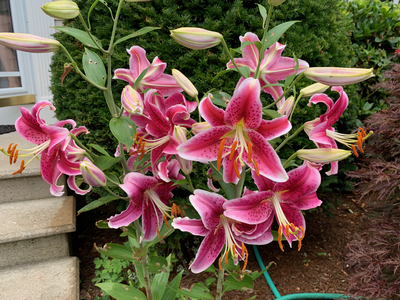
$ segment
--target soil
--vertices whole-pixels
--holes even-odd
[[[311,212],[306,214],[307,226],[306,234],[301,250],[297,250],[297,242],[290,249],[286,242],[283,253],[276,242],[258,248],[265,265],[272,261],[275,262],[268,271],[278,290],[282,296],[294,293],[346,293],[348,289],[348,284],[347,280],[349,271],[345,263],[346,245],[357,233],[362,231],[367,221],[363,217],[366,212],[362,205],[357,204],[357,196],[350,194],[344,194],[336,202],[335,207],[325,211],[321,208],[315,209]],[[127,238],[119,236],[120,230],[97,229],[95,222],[99,220],[104,220],[117,213],[114,206],[107,205],[90,212],[84,213],[77,217],[77,230],[75,238],[75,254],[80,260],[81,299],[91,300],[103,294],[93,283],[95,268],[93,261],[96,257],[100,257],[99,253],[95,250],[94,245],[102,246],[106,243],[124,243]],[[241,300],[256,296],[256,299],[275,299],[264,277],[260,276],[254,283],[254,289],[243,292],[233,291],[226,293],[222,299]],[[208,275],[201,274],[197,275],[190,273],[182,279],[181,288],[189,288],[194,283],[205,280]],[[251,247],[249,247],[249,261],[247,269],[255,271],[260,270]],[[85,200],[80,199],[77,204],[78,209],[86,205]],[[332,195],[320,196],[321,200],[329,198],[332,204]],[[215,283],[210,289],[215,291]]]

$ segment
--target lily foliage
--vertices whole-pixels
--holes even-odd
[[[23,138],[37,145],[29,149],[21,149],[12,144],[1,151],[8,156],[12,165],[20,159],[20,168],[15,174],[21,173],[33,158],[39,158],[42,178],[50,184],[50,191],[55,196],[63,195],[63,186],[57,186],[57,180],[64,174],[69,175],[68,186],[79,194],[86,194],[94,186],[103,186],[110,194],[83,207],[79,212],[90,210],[110,201],[121,199],[127,201],[127,208],[118,215],[110,217],[103,227],[122,229],[129,238],[129,245],[108,244],[98,250],[111,257],[129,259],[135,266],[139,281],[135,287],[125,289],[118,284],[97,284],[108,293],[119,300],[129,296],[138,299],[173,299],[179,295],[194,298],[196,291],[201,290],[203,299],[213,299],[207,286],[199,285],[191,291],[179,289],[180,274],[168,286],[163,276],[171,271],[171,255],[167,259],[151,256],[150,248],[177,229],[202,237],[202,242],[189,268],[196,274],[211,269],[215,274],[214,261],[219,270],[216,297],[220,299],[225,291],[231,289],[229,281],[224,282],[225,271],[239,281],[250,282],[260,275],[246,271],[249,256],[248,245],[264,245],[276,241],[282,251],[297,242],[299,251],[306,241],[306,225],[302,211],[317,207],[322,203],[316,193],[321,181],[320,171],[324,164],[332,164],[328,175],[337,173],[337,161],[350,155],[350,150],[338,150],[337,140],[351,149],[357,157],[363,151],[362,144],[369,135],[362,130],[356,134],[338,134],[333,126],[347,107],[348,97],[342,86],[374,76],[368,70],[324,68],[322,72],[312,71],[304,60],[282,56],[285,46],[278,42],[279,37],[295,22],[288,22],[268,31],[269,15],[261,38],[250,32],[240,37],[241,47],[235,50],[229,49],[222,36],[218,33],[196,28],[183,28],[172,31],[172,37],[181,45],[197,50],[221,45],[230,58],[226,70],[216,76],[223,76],[228,71],[236,70],[241,76],[232,96],[226,97],[226,103],[218,102],[212,93],[206,93],[199,99],[199,92],[183,74],[174,69],[174,76],[165,73],[167,64],[157,57],[150,63],[143,48],[136,45],[128,49],[130,67],[115,69],[113,80],[124,80],[128,84],[121,94],[121,107],[116,106],[111,89],[112,59],[113,49],[118,43],[112,34],[109,48],[104,48],[92,34],[83,17],[79,14],[87,32],[74,29],[71,34],[107,59],[107,71],[99,54],[87,49],[83,61],[84,73],[62,45],[70,62],[69,66],[91,84],[104,91],[106,103],[110,109],[110,131],[118,141],[114,158],[99,145],[85,145],[78,139],[81,133],[90,134],[85,127],[77,127],[74,120],[60,121],[53,125],[48,124],[38,115],[43,108],[56,109],[51,103],[45,101],[35,104],[31,111],[21,107],[22,116],[16,121],[16,129]],[[309,104],[324,104],[328,110],[318,118],[307,122],[293,134],[291,122],[300,97],[310,97]],[[316,149],[295,149],[292,157],[280,157],[277,152],[298,134],[304,134],[316,143]],[[192,180],[193,162],[209,166],[208,174],[194,174],[207,177],[209,191],[194,186]],[[197,218],[186,216],[184,207],[175,204],[174,195],[180,189],[188,189],[190,205],[199,213]],[[294,86],[304,76],[303,72],[312,79],[322,83],[296,95]],[[6,45],[18,44],[20,50],[33,48],[16,35],[14,39],[4,37],[0,42]],[[324,93],[328,84],[340,96],[335,102]],[[253,180],[258,189],[251,190],[244,186],[246,180]],[[146,27],[131,36],[139,35],[158,28]],[[116,176],[104,171],[112,166],[120,173]],[[115,31],[123,0],[121,0],[113,27]],[[146,296],[139,290],[143,286],[146,290]],[[280,145],[276,145],[276,139],[284,140]],[[90,187],[80,188],[82,181]],[[198,110],[198,121],[192,114]],[[302,151],[295,161],[297,150]],[[233,57],[239,51],[242,57]],[[192,99],[188,100],[182,90]],[[271,4],[269,14],[274,10]]]

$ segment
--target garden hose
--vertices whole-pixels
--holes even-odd
[[[325,293],[302,293],[292,294],[281,296],[275,285],[272,280],[267,270],[263,274],[271,290],[276,298],[274,300],[281,300],[304,299],[347,299],[352,298],[343,294]],[[256,245],[252,245],[256,258],[261,270],[265,270],[265,266],[261,258],[260,254]]]

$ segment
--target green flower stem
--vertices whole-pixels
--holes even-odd
[[[109,181],[113,183],[118,186],[119,185],[122,183],[118,182],[117,182],[113,180],[109,177],[106,175],[105,176],[108,182]],[[124,199],[129,199],[125,197],[124,197]]]
[[[262,41],[262,48],[263,50],[264,46],[266,39],[266,35],[268,31],[270,21],[273,10],[273,6],[271,4],[269,7],[268,15],[267,13],[267,18],[264,30]],[[262,61],[264,57],[264,52],[259,53],[259,59],[255,73],[255,77],[257,80],[260,76],[260,71],[259,69]]]
[[[92,153],[91,151],[82,144],[76,136],[70,133],[70,137],[75,141],[78,146],[82,148],[86,151]]]
[[[190,174],[189,174],[185,176],[187,177],[186,178],[188,182],[189,186],[192,190],[192,193],[195,189],[191,180]]]
[[[60,45],[61,48],[68,58],[72,63],[72,65],[77,73],[84,79],[92,85],[101,90],[105,91],[107,90],[106,88],[99,85],[90,80],[79,68],[76,63],[67,50],[63,45]]]
[[[144,277],[145,285],[147,300],[151,300],[153,299],[152,297],[150,283],[150,279],[149,274],[145,266],[147,265],[147,252],[146,255],[144,255],[141,261],[141,264],[143,272]],[[136,232],[136,238],[139,245],[139,250],[143,249],[143,244],[138,241],[140,241],[141,231],[140,229],[141,227],[138,219],[134,221],[134,225]]]
[[[115,193],[111,190],[107,187],[109,186],[104,186],[102,187],[106,190],[111,194],[121,199],[125,200],[129,200],[131,198],[127,197],[123,197]],[[107,179],[108,181],[108,176]]]
[[[291,121],[294,111],[298,103],[302,97],[302,94],[301,91],[295,102],[290,113],[289,119],[289,123]]]
[[[234,60],[234,58],[231,54],[224,39],[222,39],[221,42],[223,46],[224,49],[228,55],[231,61],[239,73],[242,77],[246,78],[237,65]]]
[[[298,135],[304,128],[305,125],[304,124],[302,125],[290,136],[283,141],[275,150],[275,152],[277,152],[286,144],[292,139]]]
[[[216,296],[215,300],[220,300],[222,299],[223,291],[224,275],[224,271],[223,269],[219,269],[218,273],[218,277],[217,286]]]
[[[200,105],[198,97],[196,94],[195,99],[197,103],[197,108],[199,116],[199,122],[201,122],[201,117],[199,109],[199,103]]]
[[[235,186],[234,191],[234,197],[236,198],[240,198],[240,196],[241,196],[244,184],[246,175],[246,168],[244,167],[242,168],[241,177],[239,181]]]
[[[286,168],[293,159],[297,157],[297,152],[296,152],[290,156],[283,165],[283,168],[287,169]]]
[[[88,34],[89,36],[100,51],[104,54],[108,53],[97,43],[97,42],[91,33],[89,28],[87,26],[85,20],[84,20],[82,15],[80,14],[79,13],[79,18],[82,23],[85,30]]]
[[[124,0],[120,0],[119,3],[115,17],[112,31],[112,35],[111,35],[109,47],[107,52],[111,55],[112,55],[113,49],[113,45],[115,37],[116,30],[119,17],[120,11],[121,13],[122,5],[124,4]]]

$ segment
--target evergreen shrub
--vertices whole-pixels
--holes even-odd
[[[150,63],[156,56],[168,64],[166,72],[170,74],[172,68],[178,69],[190,79],[199,91],[200,97],[212,88],[215,92],[221,90],[232,95],[238,76],[235,72],[228,73],[211,82],[217,73],[225,68],[228,58],[222,51],[222,46],[200,51],[192,51],[176,43],[170,36],[169,30],[181,27],[199,27],[222,33],[229,47],[235,48],[240,46],[239,36],[250,31],[262,36],[261,19],[256,2],[247,0],[237,0],[233,2],[222,0],[154,0],[150,2],[124,4],[121,13],[116,34],[116,40],[145,26],[161,27],[161,29],[121,43],[116,47],[113,63],[113,69],[128,68],[128,55],[125,49],[129,49],[133,45],[139,45],[145,49]],[[350,37],[353,26],[352,20],[346,12],[342,0],[317,1],[313,0],[288,0],[274,11],[271,27],[290,20],[300,20],[285,33],[280,42],[287,45],[282,56],[295,56],[306,61],[312,66],[352,67],[353,50]],[[66,56],[59,50],[53,57],[51,68],[53,100],[57,108],[56,115],[59,119],[74,118],[79,125],[85,125],[92,133],[85,138],[91,143],[98,143],[106,146],[110,152],[114,152],[112,138],[107,125],[110,116],[102,93],[88,84],[72,71],[66,76],[63,87],[60,79],[64,71],[64,63],[68,62]],[[90,21],[93,33],[104,46],[108,44],[112,26],[112,18],[107,7],[99,2],[92,12]],[[359,103],[359,96],[351,85],[345,89],[351,100],[349,107],[338,124],[338,131],[347,132],[355,128],[358,111],[353,103]],[[77,62],[81,62],[83,45],[71,36],[57,32],[54,37],[66,47]],[[304,98],[296,109],[296,121],[300,124],[319,116],[319,111],[307,108],[308,99]],[[290,143],[296,148],[314,147],[304,133]],[[114,98],[119,100],[122,89],[128,83],[116,79],[113,83]],[[95,1],[75,0],[81,10],[83,16],[86,16],[90,5]],[[79,19],[68,20],[66,25],[76,28],[83,29]],[[117,0],[106,1],[112,10],[116,12]],[[350,168],[348,163],[341,163],[346,171]],[[335,182],[338,178],[331,176],[327,182]],[[271,101],[270,97],[265,93],[264,99]],[[333,93],[332,97],[335,101],[338,93]],[[282,153],[282,157],[289,157],[289,153]],[[303,83],[298,89],[308,84]],[[293,124],[294,128],[300,125]]]

